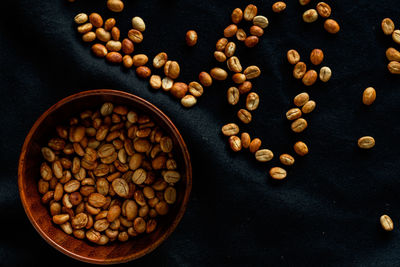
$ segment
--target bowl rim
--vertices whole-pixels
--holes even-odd
[[[96,89],[79,92],[65,97],[49,108],[36,120],[26,137],[22,148],[18,163],[18,188],[22,205],[29,220],[36,230],[45,241],[60,252],[77,260],[88,263],[99,264],[114,264],[127,262],[141,257],[150,253],[165,241],[172,233],[176,228],[185,213],[192,187],[192,169],[190,157],[186,144],[179,131],[168,116],[153,104],[138,96],[123,91],[111,89]],[[177,215],[173,220],[171,225],[155,242],[150,244],[147,248],[127,256],[123,256],[111,259],[98,260],[86,256],[82,256],[69,250],[58,244],[42,230],[40,226],[34,219],[31,211],[28,207],[22,181],[26,155],[28,145],[40,124],[53,112],[63,105],[80,98],[96,95],[105,95],[103,94],[118,96],[130,99],[141,104],[152,113],[154,113],[158,116],[164,118],[164,121],[171,130],[177,139],[183,154],[183,158],[186,168],[185,174],[187,178],[185,194],[181,206],[178,211]]]

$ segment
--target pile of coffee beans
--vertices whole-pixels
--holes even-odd
[[[166,215],[178,197],[174,185],[182,179],[173,153],[173,140],[148,116],[123,106],[115,106],[111,103],[104,103],[99,110],[87,110],[70,119],[68,125],[58,126],[55,130],[56,136],[48,141],[48,144],[41,149],[44,160],[40,168],[40,178],[38,182],[38,190],[42,196],[42,203],[48,205],[52,220],[66,233],[80,239],[85,239],[102,246],[114,240],[126,241],[131,237],[153,232],[157,226],[158,217]]]

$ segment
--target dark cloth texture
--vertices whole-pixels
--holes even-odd
[[[237,54],[243,66],[258,65],[263,74],[253,82],[253,91],[261,95],[260,107],[253,113],[253,121],[247,126],[239,122],[235,114],[245,103],[244,95],[237,106],[230,106],[226,99],[226,90],[233,85],[230,79],[207,88],[195,107],[186,111],[175,98],[160,90],[153,90],[131,70],[109,64],[93,56],[89,45],[82,42],[73,21],[78,12],[99,12],[104,18],[115,17],[123,39],[131,26],[132,16],[141,16],[147,24],[143,43],[135,47],[135,53],[145,53],[151,59],[163,50],[182,67],[179,81],[188,82],[198,79],[199,72],[226,64],[216,62],[213,56],[216,41],[223,36],[223,29],[231,23],[230,14],[235,7],[245,8],[250,2],[237,0],[227,1],[181,0],[161,1],[125,1],[125,10],[118,15],[107,10],[105,1],[81,0],[71,3],[65,0],[47,1],[16,0],[2,2],[0,32],[0,86],[1,90],[0,123],[1,170],[0,175],[0,266],[49,265],[59,263],[75,266],[83,264],[60,253],[45,242],[33,228],[26,216],[19,198],[17,183],[18,157],[25,137],[36,119],[49,107],[66,96],[85,90],[104,88],[126,91],[150,101],[170,117],[182,134],[191,154],[193,169],[193,188],[187,211],[174,233],[154,252],[126,265],[141,266],[400,266],[399,144],[400,77],[388,74],[385,51],[389,46],[400,47],[383,34],[379,25],[384,17],[392,17],[399,26],[400,2],[395,0],[373,1],[327,1],[332,7],[332,17],[340,23],[341,31],[336,35],[328,34],[323,28],[323,18],[309,25],[302,21],[302,12],[317,5],[317,0],[302,8],[297,0],[287,1],[288,7],[282,14],[274,14],[271,9],[273,1],[254,0],[260,13],[268,17],[270,24],[257,46],[250,50],[238,44]],[[299,51],[303,59],[310,68],[309,54],[313,48],[322,48],[326,56],[321,66],[329,66],[334,73],[329,83],[318,82],[308,89],[292,77],[292,66],[287,63],[286,51],[293,48]],[[262,139],[262,147],[271,149],[276,155],[271,163],[258,163],[248,151],[235,153],[230,150],[227,138],[221,135],[221,125],[236,121],[242,130]],[[284,115],[293,105],[293,96],[306,90],[317,104],[317,110],[306,116],[309,126],[301,135],[293,133]],[[280,165],[278,158],[283,152],[294,155],[293,144],[299,140],[306,141],[311,153],[303,158],[296,156],[296,164],[288,170],[287,180],[273,182],[268,175],[269,168]],[[377,101],[367,108],[361,103],[362,92],[368,85],[377,88]],[[357,146],[357,139],[365,135],[375,136],[377,145],[372,150],[362,151]],[[396,230],[386,234],[378,224],[381,214],[391,215]],[[185,43],[185,32],[191,28],[197,31],[199,39],[196,47],[188,48]],[[248,32],[249,22],[242,26]]]

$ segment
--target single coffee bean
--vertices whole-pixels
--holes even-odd
[[[106,56],[106,60],[111,63],[121,63],[122,61],[122,55],[120,53],[116,52],[109,52]]]
[[[199,80],[202,85],[206,87],[208,87],[212,85],[212,79],[210,75],[211,74],[207,74],[209,73],[202,71],[199,75]]]
[[[135,16],[137,17],[132,18],[132,28],[138,30],[138,31],[143,32],[145,31],[146,27],[145,23],[141,17]]]
[[[260,139],[258,138],[253,139],[250,143],[249,150],[252,153],[254,153],[258,151],[261,146],[262,143]]]
[[[187,30],[186,37],[186,44],[191,47],[195,45],[196,45],[198,38],[197,32],[193,30],[189,30],[188,32]]]
[[[236,44],[234,42],[231,42],[227,43],[225,47],[224,52],[226,56],[226,57],[230,58],[229,57],[233,56],[236,50]]]
[[[179,62],[173,61],[167,61],[164,66],[164,72],[166,76],[171,78],[172,79],[176,79],[179,77],[180,71],[180,67],[178,63]]]
[[[161,77],[158,75],[152,75],[150,78],[149,82],[151,87],[154,89],[160,89],[161,87]]]
[[[316,7],[317,11],[320,16],[324,18],[328,18],[331,14],[331,8],[327,3],[323,2],[319,2]]]
[[[90,23],[86,23],[84,24],[83,24],[77,27],[77,31],[82,34],[89,32],[93,29],[93,25]]]
[[[326,31],[332,34],[335,34],[340,31],[340,27],[338,23],[334,20],[332,19],[327,19],[324,24],[324,27]]]
[[[275,3],[272,6],[272,8],[273,12],[278,13],[279,13],[285,10],[286,8],[286,3],[282,2],[283,1],[279,1]]]
[[[265,28],[269,25],[269,23],[268,19],[264,16],[258,15],[253,18],[253,24],[260,27],[264,29]]]
[[[293,71],[293,75],[295,79],[302,79],[304,76],[307,70],[306,64],[303,62],[298,62],[294,67]]]
[[[308,70],[305,74],[303,78],[302,79],[303,84],[307,86],[311,86],[312,85],[316,82],[318,75],[316,71],[314,70]]]
[[[246,75],[245,75],[242,73],[236,73],[232,76],[232,80],[237,84],[241,84],[245,82],[246,80]]]
[[[186,95],[181,99],[181,103],[184,107],[189,108],[193,106],[197,103],[197,99],[192,95]]]
[[[176,189],[173,187],[167,187],[164,192],[164,197],[165,201],[169,204],[174,204],[176,202],[176,198],[177,194]]]
[[[179,99],[183,98],[186,94],[188,90],[188,88],[187,84],[180,82],[175,82],[170,91],[173,96]]]
[[[233,56],[228,59],[227,64],[229,70],[237,73],[242,71],[242,67],[240,62],[238,58],[235,56]]]
[[[203,93],[204,90],[203,89],[202,85],[197,82],[192,82],[190,83],[189,84],[188,88],[189,94],[190,92],[193,96],[197,97],[200,97]]]
[[[311,23],[316,21],[318,18],[318,14],[316,10],[314,9],[310,9],[306,11],[303,14],[303,21],[307,23]]]
[[[294,97],[294,104],[299,107],[303,106],[303,105],[309,101],[309,97],[308,93],[304,92],[299,94]]]
[[[259,95],[253,92],[251,93],[249,93],[246,99],[246,108],[247,110],[252,111],[257,109],[259,105]]]
[[[95,40],[96,38],[96,34],[94,32],[90,31],[91,32],[88,32],[82,35],[82,40],[85,42],[91,42]]]
[[[230,136],[229,141],[230,146],[233,151],[236,152],[240,151],[242,148],[241,139],[239,137],[235,136]]]
[[[281,180],[285,178],[286,178],[287,174],[286,170],[280,167],[274,167],[270,169],[269,173],[271,177],[272,178],[276,180]]]
[[[224,29],[224,37],[228,38],[233,37],[236,33],[238,29],[237,25],[233,24],[232,24],[228,26]]]
[[[122,49],[123,53],[128,55],[132,53],[133,53],[134,49],[134,45],[132,41],[130,39],[126,38],[124,40],[123,38],[122,45]]]
[[[240,94],[238,89],[235,87],[230,87],[227,92],[227,96],[228,102],[230,105],[235,105],[239,102],[239,98]]]
[[[143,66],[148,63],[148,57],[144,54],[137,54],[132,57],[134,66],[136,67]]]
[[[115,12],[122,12],[122,11],[124,8],[124,3],[120,0],[107,0],[107,6],[110,11]]]
[[[252,65],[254,66],[250,66],[245,69],[243,73],[246,75],[246,79],[248,80],[256,78],[260,76],[261,72],[261,69],[260,71],[259,67]]]
[[[241,139],[242,147],[245,148],[249,148],[251,141],[250,135],[247,133],[245,132],[241,134]]]
[[[163,67],[168,60],[168,57],[166,53],[164,52],[162,52],[158,54],[154,57],[153,62],[153,66],[158,69],[159,68]]]
[[[97,39],[98,39],[103,42],[109,42],[107,41],[111,40],[111,33],[107,31],[103,28],[97,28],[96,31],[96,35]]]
[[[395,28],[394,22],[389,18],[384,18],[386,19],[383,19],[381,24],[382,30],[383,31],[385,35],[390,35],[394,32]]]
[[[139,31],[135,29],[132,29],[128,31],[128,38],[134,43],[141,43],[143,40],[143,34]]]
[[[111,35],[113,40],[118,41],[119,41],[120,37],[120,31],[117,27],[113,27],[111,30]]]
[[[136,70],[136,74],[141,78],[146,79],[150,77],[151,76],[151,72],[150,68],[149,68],[145,66],[139,66]]]
[[[311,0],[299,0],[300,5],[304,6],[305,5],[309,4]]]
[[[301,110],[298,108],[294,108],[290,109],[290,110],[286,112],[286,116],[288,120],[294,120],[300,118],[302,114]]]
[[[226,46],[228,43],[228,39],[224,38],[222,38],[218,40],[216,44],[216,50],[219,51],[224,51]]]
[[[109,51],[116,52],[120,51],[122,46],[121,42],[112,40],[111,40],[106,43],[106,47],[108,50]]]
[[[170,90],[172,87],[174,83],[174,82],[171,78],[167,77],[165,77],[162,79],[162,83],[161,86],[164,91],[170,91]]]
[[[94,54],[98,57],[104,57],[106,56],[108,52],[106,47],[104,45],[100,44],[94,44],[91,49]]]
[[[369,136],[365,136],[358,139],[358,146],[363,149],[370,149],[374,147],[375,145],[375,139],[373,137]]]
[[[104,23],[104,29],[107,31],[111,31],[112,29],[116,24],[116,20],[114,18],[111,18],[107,19]]]
[[[252,21],[257,14],[258,10],[256,6],[252,4],[250,4],[245,8],[244,13],[244,19],[247,21]]]
[[[283,165],[290,166],[294,164],[295,160],[291,155],[287,154],[282,154],[282,156],[281,154],[279,158],[280,160],[280,161]]]
[[[314,109],[315,109],[316,105],[315,101],[311,100],[309,101],[305,104],[304,105],[302,108],[302,112],[305,114],[311,113]]]
[[[312,51],[310,55],[310,61],[313,63],[311,64],[317,65],[321,64],[324,58],[324,55],[322,50],[320,49],[316,49],[312,50]]]
[[[332,72],[330,68],[325,66],[321,68],[319,73],[319,77],[322,82],[326,82],[329,81],[332,75]]]
[[[232,13],[231,16],[232,22],[236,24],[240,23],[242,21],[243,17],[243,11],[239,8],[235,8]]]
[[[390,73],[395,74],[400,74],[400,63],[396,61],[391,61],[388,65],[388,69]]]
[[[296,120],[291,124],[291,128],[294,132],[299,133],[303,131],[307,128],[308,125],[306,120],[302,118],[300,118]]]
[[[91,13],[89,16],[89,20],[92,25],[98,28],[103,26],[103,20],[101,16],[97,13]]]
[[[244,109],[240,109],[237,114],[238,118],[244,123],[247,124],[251,122],[252,118],[252,116],[250,112]]]
[[[88,18],[87,14],[83,13],[78,13],[80,14],[77,14],[74,18],[75,23],[78,24],[82,24],[86,22],[87,22]]]
[[[250,48],[254,47],[258,44],[259,40],[260,39],[256,36],[250,36],[248,37],[244,40],[245,46]]]
[[[389,61],[398,61],[399,63],[400,59],[400,52],[394,48],[391,47],[386,50],[386,56]]]
[[[245,40],[247,36],[246,32],[242,29],[238,29],[236,33],[236,37],[239,41],[243,41]]]
[[[295,143],[294,148],[295,151],[298,155],[303,156],[307,155],[309,151],[307,145],[303,142],[299,141]]]
[[[129,187],[126,181],[120,178],[118,178],[112,181],[112,185],[113,189],[117,195],[124,198],[128,196],[129,192]]]
[[[239,129],[238,125],[237,125],[234,123],[230,123],[225,125],[222,127],[222,133],[226,136],[230,136],[235,135],[239,133]]]
[[[226,56],[223,52],[219,51],[215,51],[214,54],[215,59],[219,62],[223,62],[226,61]]]
[[[292,49],[287,52],[287,59],[289,63],[293,65],[297,64],[300,60],[300,56],[298,52],[296,50]]]
[[[366,105],[370,105],[375,101],[376,97],[376,92],[374,88],[373,87],[369,87],[365,89],[363,93],[362,102]]]
[[[213,68],[212,70],[211,68],[210,74],[213,79],[221,81],[226,79],[228,75],[228,74],[224,69],[220,68]]]
[[[249,93],[247,92],[251,91],[252,87],[252,83],[249,81],[244,81],[243,83],[239,85],[238,90],[239,88],[239,93],[242,94]]]
[[[172,184],[176,183],[180,180],[181,176],[180,176],[179,172],[171,170],[167,170],[163,175],[163,179],[164,177],[165,182]]]
[[[380,217],[380,221],[382,228],[386,231],[392,231],[394,229],[394,225],[392,219],[387,215],[383,215]]]
[[[250,27],[250,34],[254,36],[260,37],[264,34],[264,30],[261,27],[254,25]]]
[[[61,214],[57,215],[54,215],[52,219],[55,224],[62,224],[68,221],[70,217],[69,214]]]
[[[267,162],[273,159],[273,155],[274,156],[272,151],[268,149],[262,149],[255,152],[255,157],[257,161],[262,162]]]

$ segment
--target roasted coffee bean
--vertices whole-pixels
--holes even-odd
[[[77,27],[77,31],[82,34],[84,34],[91,31],[93,29],[93,25],[90,23],[87,23],[83,24]]]
[[[98,28],[103,26],[103,20],[101,16],[97,13],[91,13],[89,16],[89,20],[92,25]]]
[[[238,86],[239,92],[240,94],[244,94],[249,92],[250,90],[251,92],[252,87],[252,83],[249,81],[244,81],[243,83]]]
[[[219,51],[215,51],[214,54],[215,59],[219,62],[223,62],[226,61],[226,56],[223,52]]]
[[[386,19],[383,19],[381,24],[382,30],[383,31],[385,35],[390,35],[394,32],[395,28],[394,22],[389,18],[384,18]]]
[[[237,125],[234,123],[230,123],[225,125],[222,127],[222,133],[226,136],[230,136],[235,135],[239,133],[239,129],[238,125]]]
[[[137,44],[142,42],[143,40],[143,34],[139,31],[135,29],[130,29],[128,33],[128,37],[132,42]]]
[[[294,146],[294,149],[297,154],[301,156],[305,156],[309,151],[307,146],[304,142],[298,141],[300,142],[296,142]]]
[[[278,13],[279,13],[285,10],[286,8],[286,3],[285,3],[281,1],[277,2],[272,5],[272,8],[273,12]]]
[[[390,73],[395,74],[400,74],[400,63],[396,61],[391,61],[388,65],[388,69]]]
[[[289,63],[293,65],[297,64],[300,60],[300,56],[298,52],[296,50],[292,49],[287,52],[287,59]]]
[[[70,217],[68,214],[60,214],[58,215],[54,215],[52,218],[53,222],[56,224],[62,224],[68,221]]]
[[[158,75],[152,75],[150,78],[149,82],[150,86],[154,89],[160,89],[162,84],[161,77]]]
[[[200,97],[203,93],[203,87],[197,82],[191,82],[192,83],[189,83],[188,88],[189,94],[190,92],[193,96],[197,97]]]
[[[304,5],[308,5],[306,4],[310,3],[311,0],[299,0],[299,3],[304,6]]]
[[[111,40],[111,33],[107,31],[103,28],[97,28],[96,31],[96,35],[97,39],[103,42],[107,42]]]
[[[257,14],[258,10],[256,6],[251,4],[247,6],[244,11],[244,15],[243,16],[246,21],[252,21]]]
[[[327,3],[323,2],[319,2],[316,7],[317,11],[320,16],[324,18],[328,18],[331,14],[331,8]]]
[[[282,156],[281,154],[279,158],[280,160],[280,161],[283,165],[290,166],[294,164],[295,160],[291,155],[287,154],[282,154]]]
[[[253,111],[257,109],[259,105],[259,95],[253,92],[251,93],[249,93],[246,99],[246,109],[250,111]]]
[[[373,137],[369,136],[365,136],[358,139],[358,146],[363,149],[370,149],[374,147],[375,145],[375,139]]]
[[[303,78],[302,79],[303,84],[307,86],[311,86],[312,85],[316,82],[318,75],[316,71],[314,70],[308,70],[305,74]]]
[[[321,64],[324,58],[324,55],[322,50],[320,49],[316,49],[312,50],[312,51],[310,55],[310,61],[313,63],[311,64],[317,65]]]
[[[294,78],[298,79],[302,79],[304,76],[307,70],[306,64],[303,62],[299,62],[294,66],[293,73]]]
[[[301,107],[304,105],[309,101],[309,97],[308,93],[304,92],[299,94],[294,97],[294,101],[293,101],[296,106]]]
[[[122,11],[124,8],[124,3],[120,0],[107,0],[107,6],[110,11],[115,12],[122,12]]]
[[[287,174],[286,170],[282,168],[278,167],[274,167],[270,169],[269,173],[271,177],[272,178],[276,180],[281,180],[285,178],[286,178]]]
[[[254,25],[250,27],[250,34],[257,37],[261,37],[264,33],[264,31],[261,27]],[[255,38],[253,41],[257,41]],[[250,41],[252,40],[248,40],[248,42]]]
[[[120,53],[116,52],[111,52],[106,55],[106,60],[111,63],[116,64],[118,64],[122,62],[122,55]]]
[[[171,78],[172,79],[177,79],[180,73],[180,67],[178,63],[179,62],[173,61],[167,61],[164,66],[164,71],[165,75]]]
[[[383,215],[380,217],[380,221],[382,228],[386,231],[392,231],[394,229],[394,225],[392,219],[387,215]]]
[[[254,153],[258,151],[261,146],[262,143],[260,139],[258,138],[254,138],[256,139],[253,139],[250,143],[249,149],[251,153]]]
[[[171,78],[167,77],[164,77],[161,82],[161,86],[164,91],[170,91],[170,90],[172,87],[174,83],[174,82]]]
[[[269,25],[269,23],[268,19],[264,16],[258,15],[253,18],[253,24],[256,26],[258,26],[264,29],[265,28]]]
[[[241,139],[242,147],[245,148],[249,148],[251,140],[250,137],[251,136],[247,133],[245,132],[241,134],[241,138],[239,139]]]
[[[132,57],[134,66],[136,67],[143,66],[148,63],[148,57],[144,54],[137,54]]]
[[[206,87],[208,87],[212,85],[212,79],[210,75],[206,72],[201,72],[199,75],[199,80],[202,85]]]
[[[286,114],[287,119],[290,120],[294,120],[300,118],[302,115],[302,113],[300,109],[298,108],[293,108],[289,110]]]
[[[146,79],[150,77],[151,76],[151,72],[150,68],[149,68],[145,66],[141,66],[136,69],[136,74],[141,78]]]
[[[216,44],[216,50],[219,51],[224,51],[226,46],[228,43],[228,39],[224,38],[222,38],[218,40]]]
[[[310,9],[306,11],[303,14],[303,21],[307,23],[311,23],[316,21],[318,18],[318,14],[316,10],[314,9]]]
[[[232,76],[232,80],[237,84],[241,84],[246,81],[246,75],[245,75],[241,73],[236,73]]]
[[[386,50],[386,56],[389,61],[398,61],[399,63],[400,59],[400,52],[394,48],[391,47]]]
[[[179,172],[171,170],[167,170],[163,175],[164,180],[168,183],[172,184],[176,183],[180,180],[181,176],[180,176]]]
[[[237,114],[238,118],[244,123],[247,124],[251,122],[252,118],[252,116],[250,112],[244,109],[240,109]]]
[[[186,34],[186,44],[191,47],[195,45],[196,45],[198,39],[198,35],[197,35],[196,31],[192,30],[189,30]]]
[[[240,151],[242,147],[241,140],[239,137],[235,136],[230,136],[229,139],[229,143],[232,150],[236,152]]]
[[[225,54],[228,58],[233,56],[236,50],[236,44],[234,42],[230,42],[226,44],[224,51]]]
[[[197,103],[197,99],[192,95],[187,95],[185,96],[181,99],[181,103],[184,107],[189,108],[193,106]]]
[[[339,32],[340,31],[340,27],[338,23],[335,20],[331,19],[327,19],[324,24],[324,27],[326,31],[332,34],[335,34]]]
[[[244,40],[245,46],[250,48],[254,47],[258,44],[259,40],[260,39],[256,36],[249,36]]]
[[[79,24],[83,24],[83,23],[87,22],[88,18],[87,14],[83,13],[78,13],[80,14],[77,14],[74,18],[75,23]]]
[[[376,92],[374,88],[373,87],[369,87],[365,89],[363,93],[362,102],[366,105],[370,105],[375,101],[376,97]]]
[[[213,68],[212,70],[211,68],[210,74],[213,79],[221,81],[226,79],[228,75],[228,74],[224,69],[220,68]]]
[[[146,28],[146,27],[145,23],[141,17],[137,17],[137,16],[133,18],[132,19],[132,25],[133,29],[135,29],[141,32],[144,32]]]
[[[322,82],[326,82],[329,81],[332,75],[332,72],[330,68],[325,66],[320,69],[319,77]]]
[[[297,133],[299,133],[303,131],[307,128],[308,125],[306,120],[302,118],[298,118],[300,119],[295,120],[291,125],[292,132],[293,131]]]
[[[302,108],[302,112],[305,114],[311,113],[314,109],[315,109],[316,105],[315,101],[311,100],[310,99],[307,103],[306,102]]]
[[[239,8],[235,8],[232,13],[231,15],[232,21],[233,23],[237,24],[241,22],[243,18],[243,11]]]
[[[112,29],[116,24],[116,20],[114,18],[111,18],[107,19],[104,23],[104,29],[107,31],[111,31]]]
[[[268,149],[260,149],[262,150],[257,150],[255,153],[255,157],[257,161],[262,162],[266,162],[272,160],[274,155],[272,151]]]
[[[260,71],[259,67],[255,66],[250,66],[246,68],[243,73],[245,74],[247,80],[253,79],[259,77],[261,73],[261,69]]]
[[[89,31],[91,32],[88,32],[82,35],[82,40],[85,42],[91,42],[95,40],[96,38],[96,33]]]
[[[242,29],[238,29],[236,33],[236,38],[240,41],[244,41],[247,37],[247,36],[246,32]]]
[[[242,67],[240,62],[238,58],[235,56],[233,56],[228,59],[227,64],[229,70],[237,73],[242,71]]]
[[[228,103],[232,105],[236,105],[239,101],[239,97],[240,95],[239,90],[235,87],[230,87],[227,92],[227,95]]]
[[[230,25],[224,29],[224,37],[228,38],[233,37],[236,33],[238,29],[237,25],[233,24]]]

